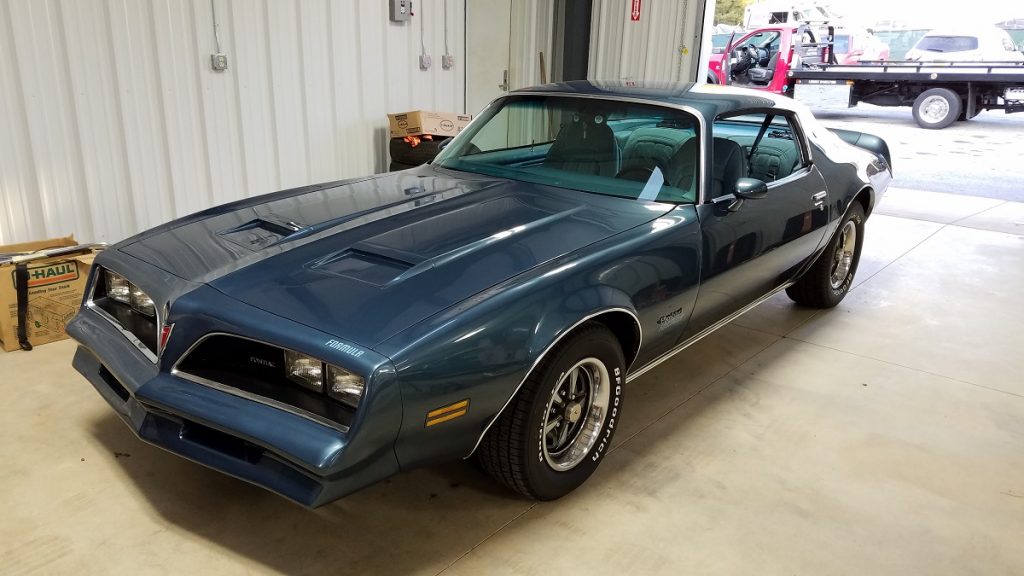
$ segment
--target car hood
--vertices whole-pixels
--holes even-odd
[[[277,315],[369,347],[430,316],[496,284],[556,258],[654,219],[673,207],[539,185],[447,172],[425,167],[418,170],[389,174],[354,182],[283,193],[223,207],[133,238],[118,249],[188,280],[206,283],[233,298]]]

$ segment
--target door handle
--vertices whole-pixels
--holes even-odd
[[[827,191],[821,191],[812,195],[812,199],[814,204],[814,207],[820,210],[824,210],[825,206],[825,200],[827,197]]]

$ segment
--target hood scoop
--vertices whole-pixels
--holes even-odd
[[[236,245],[255,252],[273,245],[303,230],[303,226],[291,221],[272,219],[264,216],[234,227],[218,232],[219,236]]]
[[[317,272],[354,279],[375,286],[384,287],[406,280],[423,272],[451,264],[458,260],[472,258],[500,243],[515,243],[520,235],[542,229],[581,212],[586,207],[554,203],[543,208],[529,205],[511,196],[503,196],[478,204],[450,211],[400,227],[358,242],[341,252],[311,263],[308,268]]]
[[[354,245],[349,249],[311,264],[308,268],[324,274],[348,278],[379,287],[383,286],[398,280],[419,264],[425,263],[426,259],[407,252],[392,249],[366,242],[362,242]]]

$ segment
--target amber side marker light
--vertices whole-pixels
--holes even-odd
[[[468,411],[469,405],[469,399],[465,399],[458,402],[438,408],[427,413],[425,427],[429,427],[438,424],[452,420],[465,415]]]

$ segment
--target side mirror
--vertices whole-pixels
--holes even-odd
[[[753,178],[739,178],[736,182],[733,193],[737,197],[742,199],[753,200],[762,199],[766,197],[768,193],[767,184],[761,180]]]

